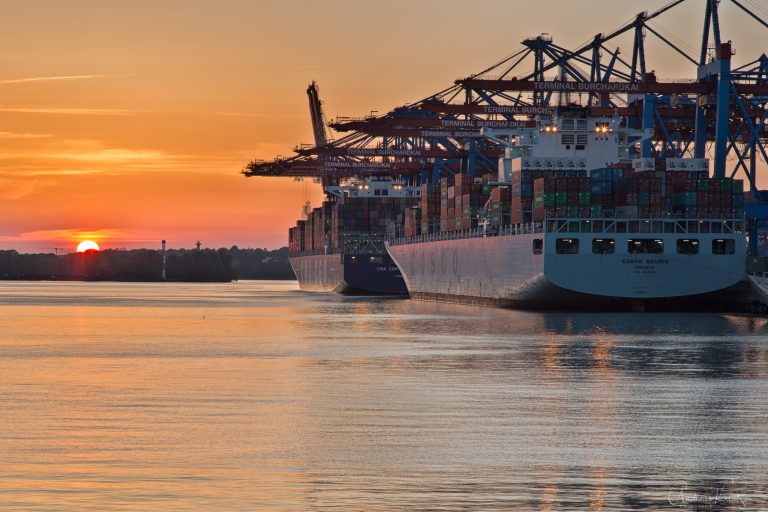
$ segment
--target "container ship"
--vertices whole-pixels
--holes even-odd
[[[330,293],[406,295],[407,291],[402,275],[384,248],[387,227],[407,208],[416,204],[420,190],[400,183],[388,177],[352,180],[340,185],[324,187],[328,197],[321,206],[310,211],[305,220],[299,220],[295,227],[289,229],[289,260],[302,290]]]
[[[563,48],[548,34],[524,38],[517,52],[415,103],[403,104],[382,115],[338,118],[325,124],[315,84],[308,89],[316,144],[296,147],[296,157],[251,162],[242,172],[247,176],[311,177],[335,184],[334,180],[377,175],[406,180],[421,187],[411,203],[389,212],[387,229],[364,227],[365,241],[386,231],[385,247],[412,298],[528,308],[737,309],[766,306],[763,283],[747,277],[747,253],[761,262],[760,242],[768,229],[768,193],[758,189],[757,173],[768,154],[765,108],[768,91],[766,55],[734,66],[732,44],[719,34],[718,2],[707,2],[701,51],[697,60],[663,37],[659,38],[696,65],[687,78],[658,80],[648,63],[643,44],[644,30],[659,36],[647,23],[683,2],[677,0],[651,13],[644,12],[608,35],[601,33],[576,49]],[[356,229],[326,228],[333,208],[340,208],[343,200],[334,197],[320,214],[292,231],[293,254],[336,255],[334,267],[320,258],[303,268],[295,263],[302,285],[327,290],[365,287],[346,278],[344,235],[357,244]],[[617,44],[634,34],[631,59],[622,59]],[[377,252],[354,254],[356,259],[386,256]],[[731,179],[738,174],[748,181],[746,204],[743,181]],[[333,139],[325,135],[325,125],[337,134]],[[359,214],[378,205],[361,206]]]
[[[613,308],[639,310],[657,306],[667,309],[713,305],[720,294],[743,284],[745,277],[746,247],[743,182],[727,178],[709,178],[709,160],[692,158],[629,158],[630,146],[642,137],[641,132],[627,128],[619,118],[598,118],[571,114],[540,119],[536,128],[515,130],[503,138],[493,133],[486,134],[505,143],[504,155],[499,159],[498,175],[471,176],[464,174],[421,185],[420,203],[405,210],[403,226],[385,246],[402,273],[411,298],[419,299],[539,309]]]

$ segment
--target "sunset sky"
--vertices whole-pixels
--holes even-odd
[[[317,80],[328,117],[364,115],[420,99],[517,51],[523,38],[548,31],[561,46],[574,47],[631,19],[639,10],[655,10],[669,0],[626,2],[544,0],[540,2],[431,0],[374,2],[346,0],[269,2],[254,0],[135,0],[122,2],[98,0],[0,0],[0,249],[53,252],[55,247],[71,251],[84,238],[94,239],[104,248],[158,247],[164,237],[171,247],[191,247],[197,239],[205,246],[279,247],[287,244],[287,229],[294,223],[305,200],[321,201],[320,187],[285,179],[247,179],[238,173],[250,159],[290,155],[292,147],[312,140],[305,90],[310,81]],[[767,49],[765,30],[725,1],[722,8],[724,39],[734,39],[736,64],[751,60]],[[688,0],[656,24],[694,47],[699,44],[704,0]],[[694,77],[695,69],[649,36],[649,65],[663,78]],[[624,42],[624,56],[630,55],[630,42]],[[744,0],[750,7],[764,3]]]

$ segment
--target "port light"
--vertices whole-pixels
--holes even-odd
[[[612,131],[610,128],[608,123],[599,123],[595,125],[595,132],[598,134],[604,134],[608,133]]]
[[[555,125],[545,125],[543,129],[544,132],[552,134],[557,132],[558,130],[557,126]]]

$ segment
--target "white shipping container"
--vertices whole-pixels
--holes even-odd
[[[500,158],[498,161],[498,180],[501,182],[510,182],[512,173],[512,159],[506,158]]]
[[[655,158],[639,158],[633,160],[633,168],[636,172],[651,171],[655,171]]]
[[[681,170],[681,163],[679,158],[667,158],[666,161],[666,170],[669,171],[677,171]]]
[[[709,159],[707,158],[697,158],[692,160],[694,160],[694,170],[697,171],[709,171]]]

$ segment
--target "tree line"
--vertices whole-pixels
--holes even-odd
[[[162,251],[140,249],[136,250],[108,250],[60,255],[50,254],[23,254],[13,250],[0,250],[0,279],[11,280],[96,280],[149,282],[162,280],[163,260]],[[239,279],[295,279],[294,274],[289,264],[287,248],[275,250],[259,249],[242,249],[235,246],[229,249],[223,248],[219,249],[171,250],[166,251],[166,280],[181,282],[227,282]]]

